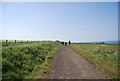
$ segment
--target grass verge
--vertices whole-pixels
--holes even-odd
[[[53,64],[54,60],[54,58],[55,58],[58,51],[60,47],[60,44],[59,46],[50,52],[47,56],[44,62],[45,63],[43,63],[40,65],[36,65],[33,71],[30,76],[25,79],[32,79],[30,78],[35,79],[48,79],[49,78],[49,74]]]
[[[53,57],[54,59],[54,55],[57,49],[60,45],[58,42],[47,41],[45,42],[33,43],[21,45],[22,46],[18,45],[14,45],[16,46],[11,45],[7,46],[3,46],[2,53],[2,78],[5,79],[23,79],[21,80],[28,79],[32,79],[34,78],[33,75],[38,73],[35,72],[39,72],[40,75],[39,79],[44,78],[48,75],[46,75],[48,71],[48,65],[50,68],[50,64],[52,60]]]

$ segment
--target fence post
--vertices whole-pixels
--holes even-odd
[[[16,41],[15,39],[15,43],[16,45]]]
[[[6,40],[6,43],[8,43],[8,40]]]

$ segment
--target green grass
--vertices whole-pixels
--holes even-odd
[[[37,78],[41,79],[42,78],[47,78],[47,76],[49,72],[50,67],[52,63],[52,61],[56,53],[56,52],[60,45],[58,42],[54,42],[48,41],[44,42],[43,41],[39,42],[23,43],[20,44],[20,43],[14,45],[10,43],[10,44],[6,46],[7,45],[3,45],[2,54],[2,78],[5,79],[31,79],[35,78],[37,77],[36,76],[40,76],[38,77]],[[37,73],[39,70],[39,74]]]
[[[107,45],[103,44],[105,45],[97,44],[74,44],[70,45],[70,48],[74,50],[89,61],[89,62],[95,66],[110,77],[114,79],[117,79],[118,77],[118,51],[109,49],[110,48],[118,47],[118,45]],[[101,48],[103,47],[104,49]]]
[[[53,60],[56,55],[57,52],[59,48],[56,48],[48,54],[44,62],[45,63],[40,64],[42,65],[37,65],[32,73],[33,74],[26,79],[29,79],[31,78],[36,79],[48,79],[49,78],[48,74],[49,75],[51,68],[53,64]]]
[[[1,51],[0,52],[0,81],[2,78],[2,71],[1,73],[2,69],[2,62]]]

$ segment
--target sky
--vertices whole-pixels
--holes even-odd
[[[118,40],[118,3],[116,2],[3,2],[2,5],[2,39],[15,40],[15,39],[20,40],[56,40],[69,41],[67,40],[76,41],[85,41],[83,42],[90,41],[103,41]]]

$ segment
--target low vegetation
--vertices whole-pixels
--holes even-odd
[[[44,42],[40,41],[42,42],[20,43],[12,45],[14,44],[12,43],[7,43],[9,44],[3,43],[2,52],[2,78],[5,79],[28,79],[39,78],[39,79],[43,78],[47,78],[49,71],[50,68],[54,57],[60,45],[58,42],[46,41],[47,42],[42,41]],[[39,68],[39,74],[37,73],[38,71]]]
[[[97,44],[74,44],[70,45],[71,50],[72,49],[85,58],[92,64],[105,73],[110,77],[114,79],[117,79],[118,77],[118,45],[113,45]]]

